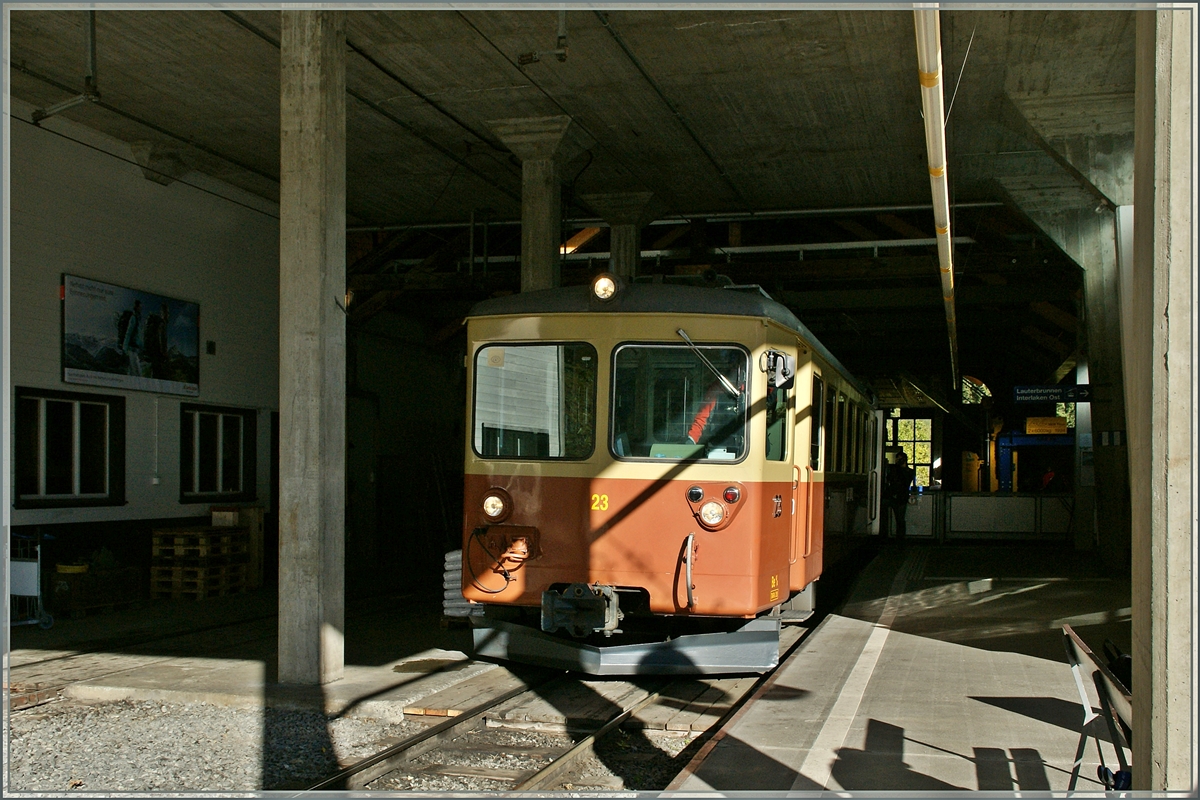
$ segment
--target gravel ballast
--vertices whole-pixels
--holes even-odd
[[[205,704],[169,704],[129,701],[87,704],[74,701],[61,701],[10,714],[8,789],[13,792],[244,791],[301,786],[325,776],[341,762],[349,763],[378,751],[385,739],[411,736],[424,726],[352,717],[329,720],[317,712],[231,708]]]
[[[331,773],[338,765],[352,763],[428,727],[413,721],[394,723],[354,716],[329,720],[314,711],[232,708],[201,703],[183,704],[137,701],[93,703],[65,700],[10,714],[8,789],[12,792],[48,793],[179,792],[252,792],[267,789],[300,789]],[[550,760],[544,751],[570,747],[571,738],[560,732],[487,729],[466,734],[458,743],[467,749],[444,763],[459,764],[472,774],[447,775],[427,771],[437,759],[432,755],[415,759],[409,770],[378,780],[371,788],[377,790],[431,792],[510,791],[514,783],[480,776],[479,770],[524,771],[542,766]],[[679,757],[690,739],[619,731],[603,743],[598,753],[581,764],[573,788],[661,789],[682,766]]]

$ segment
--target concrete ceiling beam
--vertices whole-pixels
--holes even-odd
[[[659,213],[660,205],[652,192],[621,192],[623,193],[580,194],[580,199],[598,213],[610,225],[610,272],[631,278],[637,274],[641,256],[641,229]]]
[[[557,287],[561,282],[561,170],[563,165],[595,144],[595,140],[567,115],[497,119],[486,123],[500,141],[522,161],[521,287],[525,291]]]

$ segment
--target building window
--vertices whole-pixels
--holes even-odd
[[[15,486],[14,508],[25,508],[108,505],[124,504],[124,443],[125,421],[124,397],[23,388],[17,388],[14,426]]]
[[[962,390],[962,400],[963,404],[978,404],[982,403],[984,398],[992,396],[990,389],[980,380],[972,376],[964,375],[961,380]]]
[[[180,502],[241,501],[254,500],[256,484],[256,412],[252,410],[183,404],[181,408],[180,451]]]
[[[909,466],[915,470],[916,476],[915,481],[917,486],[927,487],[931,486],[932,452],[932,418],[901,418],[886,420],[887,444],[902,449],[907,456]]]

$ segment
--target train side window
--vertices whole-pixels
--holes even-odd
[[[847,438],[848,424],[846,402],[846,396],[839,391],[837,398],[836,424],[835,428],[837,440],[836,472],[847,472]]]
[[[822,442],[824,435],[823,421],[824,395],[824,385],[822,379],[814,374],[811,403],[810,464],[813,470],[820,470]]]
[[[864,474],[869,474],[873,468],[872,460],[873,448],[873,443],[875,435],[875,421],[873,416],[868,409],[864,408],[863,466],[863,470]]]
[[[870,429],[868,419],[866,419],[866,412],[859,406],[858,413],[858,469],[859,473],[866,473],[866,438]]]
[[[832,473],[834,465],[833,459],[836,441],[833,430],[834,422],[834,410],[839,407],[834,401],[836,393],[832,385],[826,392],[826,403],[824,403],[824,423],[821,427],[821,443],[824,448],[824,456],[822,457],[821,468],[828,473]]]
[[[487,458],[518,459],[582,459],[590,456],[594,448],[597,371],[598,360],[595,348],[585,343],[527,345],[487,345],[478,350],[475,358],[473,446],[476,453]]]
[[[846,403],[845,407],[846,411],[846,469],[847,473],[852,473],[858,469],[854,459],[857,454],[854,448],[858,440],[858,415],[854,406],[854,400]]]
[[[863,443],[865,439],[865,427],[863,413],[861,407],[856,403],[854,407],[855,421],[855,473],[864,473],[863,447]]]
[[[787,456],[787,418],[789,390],[785,388],[778,388],[768,385],[766,412],[766,429],[765,456],[768,461],[785,461]]]

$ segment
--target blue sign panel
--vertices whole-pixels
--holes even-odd
[[[1076,386],[1048,385],[1014,386],[1014,403],[1056,403],[1091,402],[1091,386],[1085,384]]]

